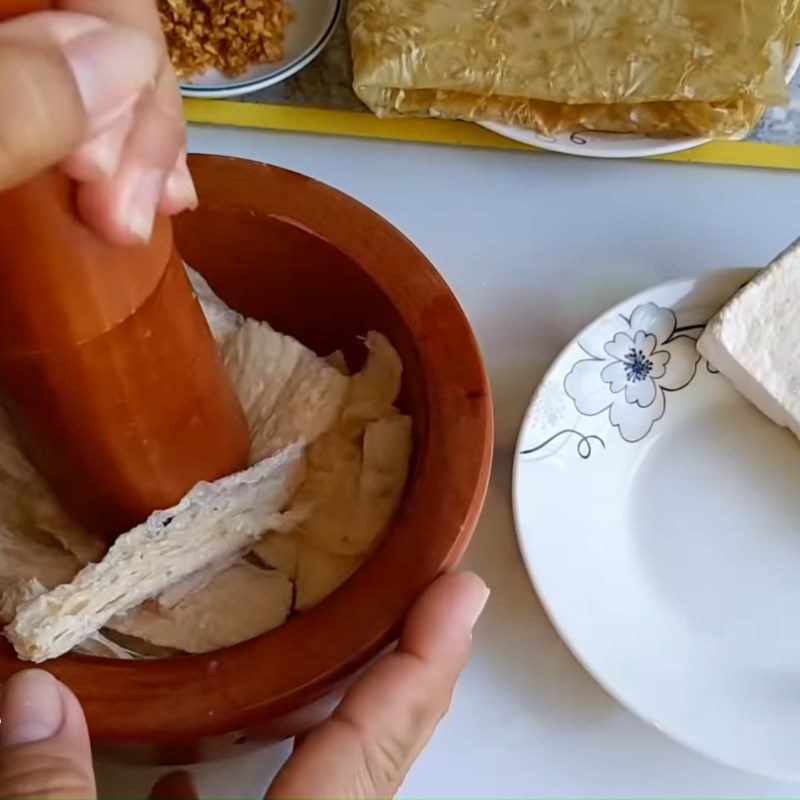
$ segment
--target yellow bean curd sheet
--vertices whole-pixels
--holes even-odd
[[[787,103],[786,73],[800,25],[800,0],[351,0],[348,15],[356,94],[377,116],[432,116],[471,120],[490,120],[531,128],[546,134],[579,129],[642,133],[662,136],[693,135],[738,138],[750,132],[767,106]]]

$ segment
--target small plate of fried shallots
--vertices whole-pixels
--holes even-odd
[[[159,13],[171,59],[178,75],[181,92],[186,97],[221,98],[245,94],[277,84],[304,68],[322,51],[333,33],[341,13],[344,0],[202,0],[158,0]]]

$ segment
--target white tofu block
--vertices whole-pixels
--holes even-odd
[[[737,389],[763,413],[779,425],[788,428],[800,439],[800,240],[779,256],[731,299],[709,323],[698,341],[698,350],[710,363],[732,382]]]

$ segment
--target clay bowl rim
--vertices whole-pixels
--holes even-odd
[[[193,155],[189,160],[203,202],[205,180],[223,175],[232,196],[214,200],[215,205],[253,204],[237,196],[238,186],[253,182],[291,188],[287,194],[301,198],[296,217],[291,199],[280,214],[254,206],[255,211],[293,223],[331,244],[354,261],[390,299],[414,338],[426,389],[427,428],[402,508],[381,546],[347,582],[316,607],[290,619],[285,625],[246,642],[210,653],[159,660],[133,662],[69,655],[41,665],[72,688],[82,701],[94,740],[99,743],[174,743],[235,733],[293,712],[323,697],[395,639],[402,617],[423,588],[460,559],[476,524],[488,487],[493,441],[493,419],[489,384],[474,334],[453,293],[424,255],[391,224],[352,197],[304,175],[254,161],[223,156]],[[0,652],[0,675],[4,678],[31,665],[18,661],[7,644]],[[373,256],[383,246],[396,250],[398,257],[380,267]],[[418,313],[427,302],[435,303],[435,327]],[[342,633],[318,645],[320,631],[331,630],[331,625]],[[426,536],[423,551],[410,553],[406,541],[417,543]],[[291,669],[286,663],[288,653],[299,662]],[[471,447],[447,452],[468,440]],[[359,232],[355,237],[342,233],[348,227]]]

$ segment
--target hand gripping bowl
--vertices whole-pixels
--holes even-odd
[[[390,224],[351,198],[310,178],[251,161],[196,155],[189,160],[200,198],[200,209],[175,220],[176,243],[185,260],[204,275],[228,305],[296,337],[322,355],[341,348],[355,369],[364,353],[357,337],[375,328],[389,337],[405,364],[400,407],[414,418],[414,457],[403,503],[382,544],[354,576],[318,606],[290,619],[286,625],[242,644],[207,654],[152,661],[121,661],[69,655],[44,665],[72,688],[85,707],[94,744],[128,758],[187,763],[226,754],[248,742],[278,740],[304,731],[321,719],[351,677],[394,639],[408,606],[436,575],[456,565],[468,544],[485,496],[491,462],[492,417],[490,393],[478,346],[456,299],[425,257]],[[0,681],[24,667],[5,641],[0,648]]]

